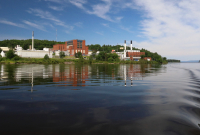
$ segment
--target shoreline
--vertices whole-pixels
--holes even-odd
[[[112,62],[106,61],[101,61],[91,60],[93,61],[82,59],[58,59],[50,58],[52,59],[45,60],[42,58],[22,58],[19,60],[15,60],[15,61],[11,59],[12,60],[8,59],[5,59],[0,61],[0,64],[167,64],[167,62],[161,63],[159,63],[155,61],[148,61],[144,60],[136,61],[116,61]]]

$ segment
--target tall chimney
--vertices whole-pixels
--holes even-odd
[[[124,57],[126,57],[126,39],[124,42]]]
[[[131,51],[132,49],[132,40],[130,41],[131,45]]]
[[[126,50],[126,40],[124,40],[124,50]]]
[[[32,52],[34,48],[34,31],[32,31]]]

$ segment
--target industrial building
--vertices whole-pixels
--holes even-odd
[[[83,56],[87,56],[88,54],[88,48],[85,44],[85,40],[80,40],[76,39],[74,40],[66,41],[65,44],[59,44],[53,45],[53,51],[59,51],[57,50],[63,51],[67,51],[69,54],[70,55],[72,56],[76,54],[75,53],[81,52]]]
[[[140,50],[132,50],[132,39],[131,41],[131,45],[130,46],[131,50],[126,50],[126,39],[124,42],[124,52],[117,52],[115,53],[119,55],[117,56],[119,56],[121,60],[132,60],[139,61],[137,60],[141,59],[141,55],[145,55],[145,52],[140,52]]]
[[[53,54],[52,50],[51,52],[49,48],[43,48],[43,50],[35,50],[34,47],[34,30],[32,33],[32,46],[30,50],[23,50],[22,46],[21,48],[20,45],[17,45],[15,49],[16,50],[16,54],[21,57],[25,57],[36,58],[44,58],[45,55],[48,55],[50,59],[51,57],[52,59]]]

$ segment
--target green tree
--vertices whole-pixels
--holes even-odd
[[[49,59],[49,57],[47,53],[44,57],[44,60],[48,61]]]
[[[11,59],[15,57],[17,55],[15,55],[13,50],[9,50],[6,54],[6,58]]]
[[[80,52],[76,53],[75,52],[75,57],[78,58],[82,57],[82,53]]]
[[[59,54],[60,58],[64,58],[65,57],[65,53],[61,51]]]
[[[141,59],[144,59],[145,55],[141,55]]]

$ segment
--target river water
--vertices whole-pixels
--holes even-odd
[[[38,134],[79,135],[200,135],[200,63],[170,63],[166,65],[116,65],[112,64],[106,65],[101,64],[91,65],[41,65],[37,64],[21,65],[0,65],[0,124],[1,134],[11,134],[13,135],[20,134],[24,135],[29,134],[34,135]]]

